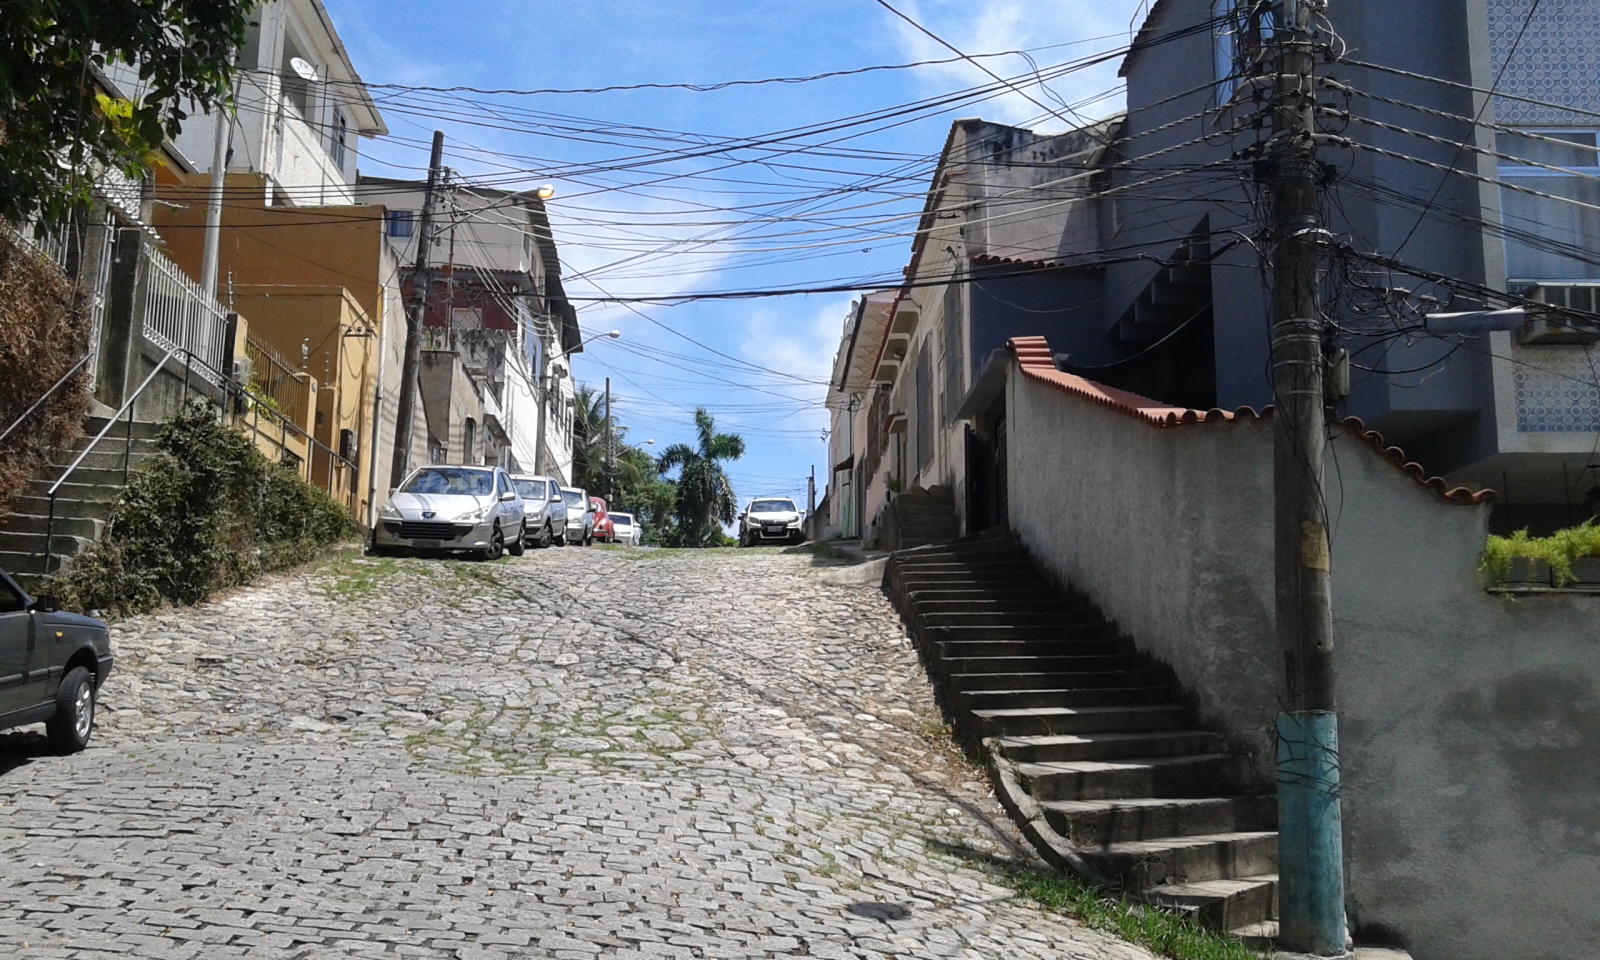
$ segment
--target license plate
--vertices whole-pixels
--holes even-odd
[[[438,549],[442,547],[442,542],[438,540],[415,540],[413,543],[414,547],[420,549]]]

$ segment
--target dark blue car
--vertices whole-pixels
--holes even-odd
[[[62,611],[54,596],[32,597],[7,575],[0,571],[0,730],[44,721],[51,745],[63,754],[83,750],[92,733],[97,692],[111,670],[113,661],[107,625],[98,619]]]

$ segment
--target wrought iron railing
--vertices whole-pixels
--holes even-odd
[[[292,368],[284,358],[268,345],[246,336],[245,352],[251,363],[250,381],[244,389],[253,395],[258,393],[257,401],[264,400],[295,424],[308,424],[309,406],[309,385],[307,379]]]
[[[222,370],[228,355],[228,330],[227,311],[208,293],[153,247],[145,246],[143,252],[148,269],[144,306],[144,335],[164,351],[181,351],[202,361],[209,372],[200,372],[202,377],[219,387],[230,378]]]

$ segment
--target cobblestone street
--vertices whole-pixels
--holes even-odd
[[[103,692],[97,735],[85,753],[53,757],[36,728],[0,735],[0,951],[22,957],[705,957],[1045,957],[1148,958],[1148,953],[1019,902],[996,877],[997,863],[1028,856],[979,770],[966,765],[943,734],[927,683],[892,607],[874,585],[844,585],[804,553],[549,549],[493,564],[345,557],[314,572],[279,577],[194,609],[170,610],[113,625],[118,663]]]

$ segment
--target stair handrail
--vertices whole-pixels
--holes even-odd
[[[50,396],[80,370],[95,354],[86,353],[59,379],[25,411],[8,425],[0,434],[0,442],[4,441],[11,433],[41,407]]]
[[[153,380],[158,376],[165,366],[180,350],[176,348],[167,352],[145,379],[118,410],[108,419],[106,424],[95,437],[78,455],[48,490],[49,509],[42,574],[48,575],[51,558],[53,554],[53,529],[58,491],[88,455],[118,422],[125,412],[128,417],[128,448],[127,457],[131,459],[132,417],[134,403]],[[125,459],[125,475],[128,464]]]

